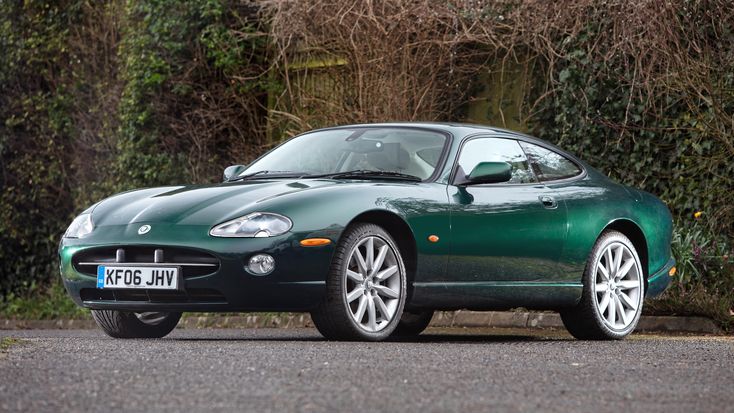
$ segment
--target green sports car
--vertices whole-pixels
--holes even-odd
[[[91,310],[96,323],[109,335],[120,338],[163,337],[175,327],[183,311],[309,311],[318,330],[327,338],[345,340],[382,340],[392,335],[417,335],[427,327],[435,310],[493,310],[519,307],[559,311],[567,330],[579,339],[619,339],[631,333],[639,321],[644,299],[662,293],[675,271],[671,250],[672,218],[666,206],[654,195],[613,182],[569,153],[543,141],[507,130],[462,124],[402,123],[341,126],[308,132],[287,141],[246,166],[229,166],[224,172],[224,181],[220,184],[148,188],[121,193],[92,205],[73,221],[63,237],[59,250],[61,276],[75,303]]]

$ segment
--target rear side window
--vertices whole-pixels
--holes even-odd
[[[520,142],[520,144],[527,155],[531,166],[538,177],[541,181],[550,181],[570,178],[578,175],[582,173],[581,168],[573,162],[562,155],[542,147],[525,142]]]

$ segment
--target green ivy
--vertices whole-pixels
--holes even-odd
[[[254,117],[267,118],[268,97],[277,96],[284,85],[272,76],[261,76],[269,64],[269,39],[262,35],[257,6],[233,0],[13,0],[0,2],[0,150],[0,296],[13,290],[15,297],[50,286],[56,294],[59,286],[48,281],[58,276],[56,249],[61,235],[74,215],[94,201],[125,189],[190,182],[194,173],[170,120],[200,108],[202,94],[228,100],[230,113],[248,105],[262,109]],[[616,54],[600,60],[587,54],[601,34],[612,29],[601,5],[585,18],[586,28],[572,36],[549,39],[561,53],[551,68],[536,58],[535,88],[528,98],[533,102],[550,87],[555,91],[535,106],[528,126],[535,135],[573,151],[612,178],[656,194],[668,204],[678,220],[674,248],[682,269],[674,290],[682,294],[675,302],[682,303],[691,287],[717,295],[721,308],[732,301],[731,238],[734,232],[730,205],[734,205],[734,165],[712,125],[721,125],[721,113],[734,114],[734,70],[713,70],[711,80],[720,96],[695,100],[674,86],[659,94],[640,93],[632,57]],[[114,119],[101,125],[114,150],[93,162],[96,169],[85,175],[78,174],[80,166],[73,156],[85,131],[73,116],[79,105],[78,96],[87,88],[103,88],[106,83],[94,84],[77,69],[89,63],[75,57],[70,40],[84,22],[84,12],[99,8],[122,12],[112,78],[121,87],[110,91]],[[203,164],[210,166],[198,175],[210,180],[226,162],[247,160],[269,143],[249,137],[262,133],[250,124],[244,141],[239,124],[211,133]],[[713,38],[734,40],[731,27],[713,33],[711,24],[703,23],[688,30]],[[705,3],[696,3],[696,12],[705,17]],[[704,220],[691,220],[695,211],[703,211]],[[731,49],[731,41],[720,41],[717,47]]]
[[[60,235],[74,207],[69,196],[69,166],[65,161],[73,135],[73,126],[68,114],[71,103],[66,88],[60,83],[65,73],[62,64],[67,57],[66,41],[70,29],[78,20],[78,1],[53,2],[28,0],[21,2],[0,2],[0,55],[4,56],[0,69],[0,216],[0,292],[28,287],[39,281],[45,281],[56,274],[55,252]]]
[[[191,182],[189,165],[175,132],[169,126],[169,120],[185,110],[195,110],[198,94],[210,88],[218,93],[223,90],[236,98],[263,93],[266,82],[233,81],[232,77],[247,71],[250,65],[264,65],[266,40],[261,37],[243,38],[234,34],[257,30],[248,19],[253,11],[233,0],[109,0],[94,2],[83,0],[25,0],[0,2],[0,55],[4,56],[0,70],[0,158],[0,297],[9,292],[42,291],[58,274],[56,251],[61,235],[74,216],[93,202],[120,191],[141,187]],[[115,100],[115,88],[99,95],[117,106],[109,109],[114,119],[102,118],[97,125],[113,148],[82,148],[98,158],[85,160],[73,155],[79,147],[79,137],[87,131],[73,119],[81,104],[78,100],[88,89],[103,88],[110,83],[98,83],[88,74],[96,69],[95,62],[86,62],[77,56],[75,47],[94,48],[95,44],[73,45],[69,41],[82,25],[91,23],[85,13],[104,10],[108,13],[122,11],[119,34],[116,28],[102,27],[108,35],[119,35],[119,42],[111,42],[117,53],[110,77],[121,86],[121,96]],[[218,170],[227,162],[229,142],[214,139],[209,142],[212,155],[206,162]],[[91,112],[102,102],[86,102]],[[194,84],[188,84],[185,76],[192,71]],[[77,173],[86,167],[85,175]]]
[[[163,130],[156,118],[155,97],[166,92],[166,82],[174,72],[185,70],[185,62],[190,58],[187,46],[192,39],[192,33],[196,33],[200,22],[201,12],[193,3],[170,0],[127,1],[126,16],[128,23],[119,52],[123,66],[121,71],[125,85],[120,106],[120,138],[118,142],[118,154],[114,179],[119,190],[164,184],[185,180],[185,169],[181,158],[168,152],[160,142],[160,136],[171,132]]]
[[[594,166],[618,181],[644,189],[661,197],[669,206],[677,217],[687,217],[701,209],[712,215],[727,208],[727,204],[734,202],[734,163],[721,160],[726,151],[723,143],[711,136],[712,130],[707,128],[717,116],[715,109],[704,100],[700,101],[698,118],[689,111],[684,90],[642,99],[645,95],[635,88],[634,70],[619,54],[605,61],[589,59],[585,51],[597,32],[608,29],[602,20],[591,23],[580,35],[560,40],[567,52],[556,67],[555,92],[552,97],[541,102],[539,114],[531,119],[531,129],[539,137],[556,143],[577,153]],[[728,99],[734,104],[734,83],[730,74],[722,80],[722,90],[729,90]],[[725,233],[734,234],[734,222],[719,222],[719,228]],[[653,108],[666,108],[662,112]]]

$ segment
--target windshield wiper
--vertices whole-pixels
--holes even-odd
[[[318,175],[310,175],[309,178],[320,178],[324,177],[333,178],[356,178],[360,179],[377,178],[391,178],[418,182],[423,180],[421,178],[413,175],[390,171],[360,170],[351,170],[353,171],[348,171]]]
[[[232,182],[242,180],[256,179],[263,178],[275,178],[298,177],[306,176],[309,174],[299,172],[289,171],[267,170],[261,170],[256,172],[234,177],[226,182]]]

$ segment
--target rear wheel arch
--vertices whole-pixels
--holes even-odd
[[[600,236],[605,232],[611,230],[617,231],[625,235],[632,243],[639,257],[643,271],[646,290],[649,276],[649,261],[647,240],[640,226],[628,219],[618,219],[608,224],[602,231]]]
[[[406,303],[410,301],[413,289],[412,285],[417,269],[417,248],[414,235],[408,223],[400,216],[392,212],[384,210],[369,210],[358,215],[350,221],[347,227],[356,223],[371,223],[382,227],[394,240],[397,244],[403,259],[406,271],[406,276],[407,292]]]
[[[561,318],[565,327],[575,338],[587,340],[598,340],[621,339],[633,332],[640,318],[644,301],[644,274],[640,258],[632,241],[623,233],[615,229],[605,228],[591,250],[583,276],[583,289],[580,302],[574,307],[560,310]]]

